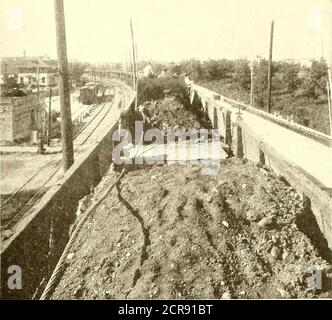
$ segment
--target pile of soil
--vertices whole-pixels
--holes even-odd
[[[218,174],[207,176],[201,175],[201,165],[185,165],[159,166],[128,172],[83,226],[72,252],[67,259],[67,268],[52,298],[57,299],[185,299],[270,298],[331,297],[331,266],[320,255],[309,239],[297,226],[297,221],[306,219],[302,206],[302,201],[296,192],[270,171],[244,160],[229,159],[222,161]],[[311,288],[308,284],[311,274],[308,270],[314,266],[323,270],[323,286],[321,290]],[[95,192],[96,200],[120,174],[113,171],[106,175]]]
[[[175,96],[171,94],[163,99],[144,103],[144,113],[146,114],[149,121],[153,127],[162,130],[164,134],[168,133],[170,129],[183,129],[187,130],[192,128],[197,129],[207,129],[211,128],[211,123],[206,115],[195,107],[183,102],[183,97]]]

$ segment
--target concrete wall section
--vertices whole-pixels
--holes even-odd
[[[255,162],[260,162],[260,153],[264,153],[265,165],[284,177],[291,186],[299,193],[309,198],[311,203],[311,208],[320,229],[327,241],[331,250],[332,248],[332,199],[328,193],[324,190],[324,186],[318,182],[306,172],[293,163],[285,156],[281,154],[272,146],[266,143],[263,138],[258,136],[244,121],[239,121],[238,126],[240,126],[242,130],[243,151],[244,157]]]
[[[315,217],[322,234],[327,241],[329,248],[332,249],[332,201],[329,186],[325,184],[321,181],[328,181],[324,170],[321,175],[313,176],[317,173],[316,166],[320,166],[319,162],[312,162],[312,174],[302,168],[301,164],[306,165],[306,159],[312,151],[311,146],[321,151],[321,161],[329,159],[326,155],[327,151],[327,146],[331,146],[331,137],[325,135],[315,131],[296,124],[290,123],[260,110],[246,106],[221,96],[220,101],[213,101],[213,97],[215,93],[204,88],[195,85],[190,89],[195,91],[195,96],[199,97],[202,102],[208,101],[220,107],[217,108],[218,120],[218,125],[222,136],[226,139],[227,134],[226,125],[229,122],[228,132],[231,132],[231,142],[233,146],[233,151],[236,156],[240,158],[245,158],[257,163],[264,164],[286,179],[288,183],[302,195],[309,198],[311,203],[311,209]],[[287,149],[287,138],[284,142],[284,147],[279,149],[275,148],[275,141],[282,133],[280,127],[290,130],[288,135],[296,135],[300,134],[302,138],[297,140],[302,141],[305,146],[299,145],[295,146],[303,157],[303,161],[297,164],[289,158],[289,149]],[[262,121],[253,122],[251,114],[257,115],[259,119],[267,120],[268,126],[272,131],[262,129],[257,127]],[[206,112],[213,124],[214,117],[213,113],[209,107]],[[251,123],[250,125],[243,120],[250,119]],[[272,132],[278,136],[272,136]],[[228,118],[226,122],[226,114]]]
[[[96,186],[108,169],[112,159],[112,150],[113,146],[112,137],[113,132],[118,126],[118,119],[103,134],[100,138],[95,140],[76,160],[74,164],[58,181],[25,216],[16,227],[15,232],[7,241],[2,243],[1,252],[1,297],[7,299],[31,299],[34,295],[39,298],[68,240],[70,227],[76,217],[76,212],[79,200],[89,193],[92,186]],[[23,281],[21,290],[9,290],[7,282],[9,277],[8,268],[12,265],[18,265],[22,270]],[[133,99],[127,101],[129,107]]]

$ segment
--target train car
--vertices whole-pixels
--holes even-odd
[[[86,84],[84,87],[80,88],[80,93],[78,99],[79,102],[84,104],[86,105],[90,105],[94,103],[96,103],[96,86],[93,84]]]
[[[114,88],[106,88],[104,95],[106,98],[107,99],[111,99],[109,98],[114,97],[115,93]]]

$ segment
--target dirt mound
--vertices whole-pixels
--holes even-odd
[[[147,116],[152,126],[161,130],[166,134],[170,129],[179,129],[179,128],[188,130],[192,128],[197,129],[203,128],[207,129],[211,128],[211,124],[206,115],[201,114],[200,110],[195,109],[189,105],[184,104],[179,97],[170,95],[171,96],[166,96],[163,100],[159,100],[150,102],[145,102],[144,107],[144,112]]]
[[[301,201],[296,193],[273,174],[248,162],[234,159],[222,161],[219,173],[213,176],[200,175],[200,166],[179,165],[155,167],[127,173],[117,186],[84,225],[72,253],[69,257],[67,269],[54,294],[53,299],[98,299],[145,298],[149,299],[200,298],[254,298],[327,297],[332,295],[323,280],[323,290],[311,290],[308,286],[309,268],[315,266],[323,269],[324,280],[329,279],[331,268],[320,256],[307,237],[297,227],[296,220],[303,212]],[[96,195],[101,194],[119,175],[113,172],[106,176],[97,189]]]

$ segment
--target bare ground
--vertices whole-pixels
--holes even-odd
[[[208,176],[201,175],[199,165],[189,165],[157,166],[129,172],[124,177],[83,226],[72,253],[67,259],[68,263],[66,270],[52,298],[57,299],[179,299],[270,298],[331,297],[331,266],[320,255],[307,236],[299,230],[298,221],[305,225],[306,217],[300,198],[295,192],[274,174],[249,162],[230,158],[222,162],[218,175]],[[323,269],[323,290],[309,290],[307,282],[309,275],[308,269],[314,266]],[[119,173],[111,172],[104,177],[95,193],[96,199],[111,184],[115,181]]]

